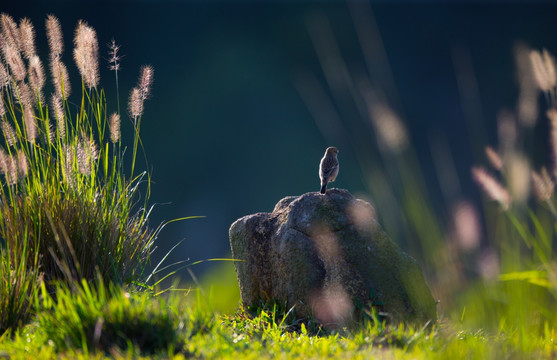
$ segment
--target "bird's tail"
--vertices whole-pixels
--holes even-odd
[[[325,194],[326,193],[327,183],[325,182],[323,182],[321,186],[320,192],[321,194]]]

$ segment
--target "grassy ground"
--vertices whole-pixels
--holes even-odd
[[[144,294],[116,295],[104,305],[100,304],[103,322],[101,326],[106,333],[94,330],[99,327],[97,318],[82,332],[78,331],[75,323],[59,318],[62,312],[39,315],[39,319],[17,332],[14,336],[4,335],[0,341],[1,354],[10,358],[132,358],[190,358],[255,359],[262,358],[324,358],[439,359],[550,359],[557,355],[553,331],[548,331],[543,335],[529,335],[523,338],[518,331],[488,333],[480,329],[465,331],[463,326],[445,321],[433,327],[415,329],[402,326],[387,326],[369,321],[357,328],[328,331],[310,323],[306,324],[285,315],[285,311],[259,310],[251,315],[241,311],[229,314],[224,314],[213,311],[204,300],[195,304],[189,303],[182,293],[164,301],[159,298],[146,298]],[[79,318],[80,324],[86,328],[88,321],[94,319],[85,313]]]
[[[46,358],[207,358],[230,359],[290,358],[423,359],[551,359],[557,356],[554,331],[547,326],[543,331],[525,333],[502,322],[497,329],[487,330],[483,327],[470,327],[457,316],[442,318],[435,326],[421,327],[389,326],[369,319],[359,326],[332,330],[324,329],[314,322],[294,318],[287,310],[269,307],[248,312],[238,309],[238,289],[231,263],[225,265],[203,279],[200,287],[190,292],[181,291],[155,296],[148,292],[129,293],[117,287],[96,286],[101,290],[97,291],[85,284],[77,291],[62,287],[57,290],[58,302],[41,299],[44,305],[36,320],[17,331],[0,337],[0,354],[14,359],[34,357]]]

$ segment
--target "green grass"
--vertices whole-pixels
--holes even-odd
[[[369,320],[354,328],[331,331],[307,320],[294,318],[288,310],[268,307],[248,312],[240,310],[230,314],[220,314],[208,305],[209,300],[199,296],[197,304],[192,306],[185,292],[174,292],[165,298],[154,297],[148,293],[129,293],[117,287],[104,285],[101,281],[92,287],[84,283],[72,291],[64,287],[58,288],[56,303],[50,297],[42,298],[43,310],[36,320],[12,334],[0,338],[0,352],[17,359],[31,356],[45,358],[103,358],[108,357],[183,358],[187,357],[235,359],[280,358],[361,358],[440,359],[551,359],[557,352],[553,331],[547,328],[541,333],[521,335],[519,331],[506,331],[506,325],[493,332],[466,329],[462,324],[444,322],[424,328],[413,328],[402,325],[389,325]]]

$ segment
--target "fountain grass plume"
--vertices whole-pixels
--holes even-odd
[[[74,45],[74,59],[86,86],[90,89],[97,86],[99,82],[98,45],[96,31],[85,22],[80,20],[75,30]]]
[[[140,76],[139,80],[138,87],[141,93],[142,100],[146,100],[149,98],[151,91],[151,87],[154,80],[154,71],[153,67],[149,65],[144,65],[140,70]]]
[[[62,55],[64,48],[62,31],[61,26],[59,21],[56,17],[52,15],[48,15],[46,21],[46,32],[50,50],[51,63],[54,59],[58,59]]]
[[[548,51],[544,49],[541,53],[538,51],[533,50],[530,54],[530,58],[535,79],[537,83],[540,90],[548,92],[553,90],[556,85],[557,80],[555,66],[555,59],[550,55]]]
[[[535,197],[536,195],[537,200],[541,202],[548,201],[551,199],[554,193],[554,189],[555,185],[551,179],[545,167],[541,169],[540,173],[533,171],[531,175],[532,179],[532,185],[534,192]]]
[[[510,207],[511,201],[511,197],[508,192],[501,184],[498,180],[497,180],[484,169],[480,167],[473,167],[472,170],[472,174],[474,179],[482,188],[489,197],[490,199],[498,202],[505,211]]]
[[[20,53],[17,47],[12,43],[6,40],[6,38],[0,38],[0,48],[2,51],[3,56],[12,74],[16,81],[23,81],[26,76],[26,72],[24,63]]]
[[[4,13],[0,15],[0,27],[2,31],[2,35],[7,44],[11,45],[19,52],[22,48],[21,35],[17,24],[10,15]]]
[[[120,132],[120,116],[118,113],[114,113],[110,116],[109,125],[110,137],[112,142],[115,143],[119,142],[121,133]]]
[[[28,18],[23,18],[20,22],[21,44],[23,54],[26,59],[29,59],[36,54],[35,39],[35,33],[34,26]]]
[[[488,160],[491,166],[495,169],[501,171],[503,167],[503,162],[499,154],[491,147],[486,145],[485,149],[485,153]]]

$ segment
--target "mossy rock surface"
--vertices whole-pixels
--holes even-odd
[[[256,305],[262,302],[275,301],[290,307],[295,306],[295,315],[302,317],[314,317],[326,324],[344,324],[353,318],[358,309],[372,306],[392,319],[413,322],[423,322],[436,319],[436,304],[424,280],[421,269],[415,260],[400,249],[382,230],[376,219],[375,211],[369,203],[355,198],[346,190],[330,189],[325,196],[315,192],[285,198],[279,201],[271,213],[259,213],[243,217],[232,224],[229,234],[233,258],[241,260],[235,263],[243,303],[248,306]]]

